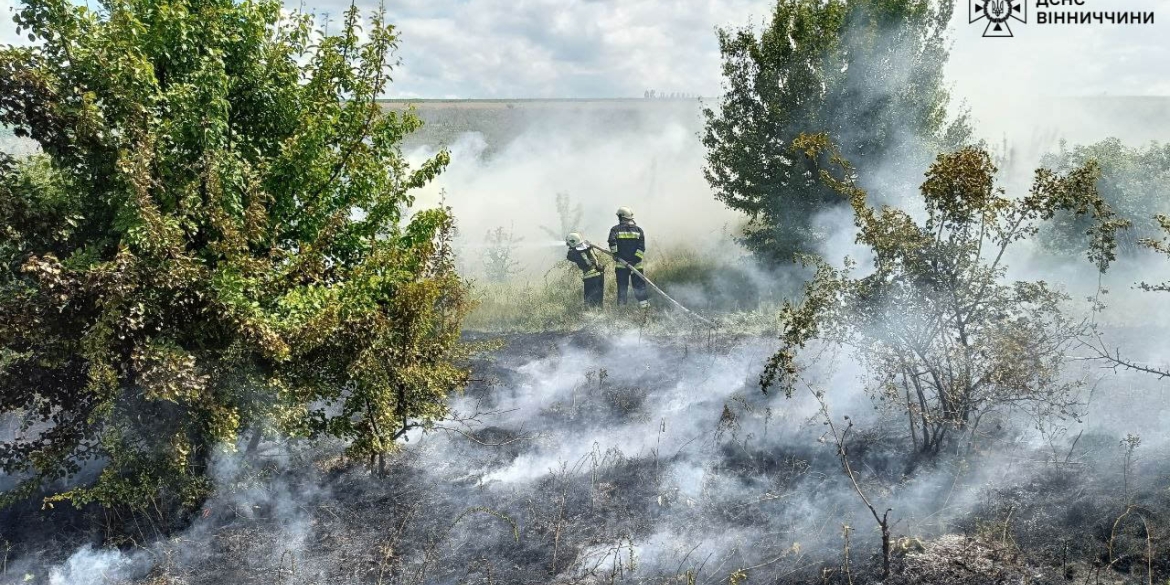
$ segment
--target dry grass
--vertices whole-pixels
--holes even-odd
[[[559,332],[589,329],[633,326],[656,333],[670,334],[697,324],[651,290],[652,309],[645,314],[633,306],[616,307],[616,284],[611,261],[603,260],[606,265],[605,304],[601,310],[587,310],[583,304],[581,279],[577,268],[566,262],[559,262],[538,278],[516,278],[503,282],[474,282],[473,289],[478,305],[465,323],[466,330],[480,332]],[[685,306],[734,333],[767,335],[775,331],[777,323],[775,309],[788,291],[761,276],[744,261],[717,258],[690,248],[679,247],[650,253],[646,261],[646,273],[652,281]]]

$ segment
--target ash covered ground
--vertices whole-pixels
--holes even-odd
[[[631,332],[615,336],[584,333],[505,336],[503,347],[475,362],[476,383],[454,400],[455,418],[412,437],[379,474],[329,448],[266,441],[253,463],[226,454],[218,462],[219,493],[182,529],[143,525],[120,549],[91,547],[101,535],[80,527],[116,524],[118,520],[62,510],[42,515],[37,502],[10,510],[3,517],[10,546],[1,582],[202,584],[301,583],[722,583],[876,582],[881,572],[878,527],[846,477],[811,396],[784,397],[761,394],[756,379],[773,341],[700,335],[653,339]],[[893,583],[1012,583],[1143,582],[1170,577],[1170,521],[1164,448],[1150,443],[1126,452],[1118,436],[1086,423],[1079,434],[1048,432],[1048,445],[1006,423],[992,426],[979,445],[927,462],[906,452],[905,432],[862,394],[845,358],[825,353],[819,361],[834,417],[860,421],[847,445],[863,491],[879,510],[893,509]],[[1104,380],[1111,389],[1123,388],[1125,377]]]

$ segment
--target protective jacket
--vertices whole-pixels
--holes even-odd
[[[631,219],[622,219],[619,224],[612,227],[609,233],[608,242],[610,251],[618,259],[624,261],[638,270],[642,270],[642,264],[645,251],[645,236],[643,230]]]
[[[636,225],[632,219],[621,219],[619,224],[610,229],[608,241],[610,250],[616,259],[623,261],[630,266],[639,271],[644,270],[643,261],[645,250],[645,236],[642,228]],[[632,287],[636,298],[641,306],[648,306],[648,295],[645,282],[642,278],[632,272],[619,261],[615,267],[615,274],[617,286],[617,301],[619,305],[625,305],[627,301],[627,290]]]
[[[592,246],[580,250],[571,247],[567,253],[566,259],[577,265],[582,270],[584,304],[588,307],[601,307],[603,303],[604,289],[604,276]]]
[[[582,279],[588,279],[600,277],[602,273],[594,251],[591,247],[587,247],[583,252],[573,248],[568,249],[566,259],[577,265],[582,270]]]

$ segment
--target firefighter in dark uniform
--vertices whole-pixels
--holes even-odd
[[[615,271],[617,287],[617,301],[619,305],[627,304],[627,289],[631,284],[640,307],[645,308],[649,306],[648,294],[645,281],[636,274],[632,273],[628,266],[642,272],[645,249],[645,236],[643,230],[635,224],[632,210],[627,207],[622,207],[617,210],[618,224],[611,228],[608,239],[609,249],[616,261]]]
[[[566,259],[577,265],[582,272],[584,295],[584,302],[587,307],[601,307],[603,303],[604,281],[604,274],[592,246],[577,233],[571,233],[565,238],[568,249]]]

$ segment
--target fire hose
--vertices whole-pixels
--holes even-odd
[[[680,303],[671,297],[651,281],[641,272],[623,260],[616,257],[613,253],[594,244],[589,243],[590,247],[603,253],[609,256],[622,266],[628,269],[643,280],[650,287],[686,314],[694,318],[711,327],[717,327],[717,325],[688,309]]]

